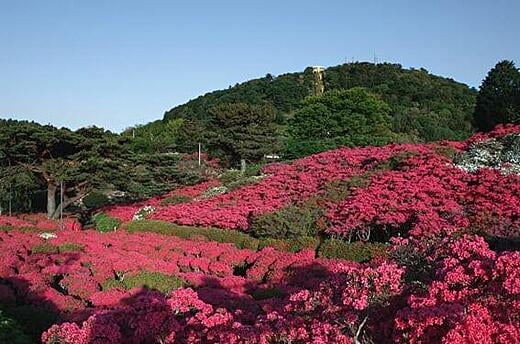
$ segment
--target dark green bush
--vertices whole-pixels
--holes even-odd
[[[23,344],[29,344],[34,342],[30,338],[24,331],[22,327],[16,321],[2,313],[0,309],[0,343]]]
[[[83,199],[83,204],[89,209],[94,209],[99,208],[108,204],[109,200],[107,196],[103,193],[95,191],[90,193],[86,196]]]
[[[119,280],[115,278],[107,280],[102,284],[103,290],[114,288],[130,289],[135,288],[143,288],[154,289],[166,294],[175,289],[181,288],[187,285],[186,281],[174,275],[168,275],[158,272],[142,271],[134,275],[126,276]]]
[[[253,219],[250,229],[252,234],[256,237],[261,238],[292,239],[304,236],[315,236],[316,232],[316,222],[318,218],[322,216],[324,210],[315,203],[311,202],[307,202],[303,204],[290,206],[272,213],[261,214]]]
[[[173,195],[173,196],[166,198],[160,203],[163,205],[174,205],[191,201],[193,198],[189,196],[183,195]]]
[[[97,213],[93,218],[94,225],[97,231],[102,232],[108,232],[117,230],[121,224],[121,220],[114,218],[111,217],[104,213]]]
[[[337,239],[327,239],[319,246],[319,256],[325,258],[336,258],[359,262],[366,262],[376,257],[384,256],[386,251],[387,246],[385,244],[357,242],[350,243]]]
[[[248,185],[254,184],[258,179],[256,178],[254,173],[258,173],[260,164],[256,164],[254,169],[248,171],[247,166],[245,173],[241,173],[241,171],[237,170],[229,170],[220,175],[219,179],[224,187],[225,186],[228,192]]]
[[[11,318],[21,325],[27,335],[30,339],[30,341],[20,341],[20,344],[31,343],[40,343],[42,333],[58,321],[58,315],[56,311],[53,307],[46,305],[22,305],[4,310],[4,313],[10,318]],[[8,340],[4,341],[0,339],[0,343],[17,343],[14,339],[13,333],[8,333]]]
[[[263,288],[254,290],[251,294],[252,298],[256,300],[262,300],[274,298],[281,298],[286,297],[287,293],[281,289],[274,287],[270,288]]]

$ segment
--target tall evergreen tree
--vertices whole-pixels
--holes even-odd
[[[515,66],[513,61],[503,60],[496,64],[489,72],[487,76],[483,81],[478,94],[474,117],[474,123],[477,128],[484,131],[490,130],[500,123],[520,123],[520,72]]]
[[[280,147],[274,123],[275,113],[272,107],[268,106],[258,106],[241,103],[232,103],[220,105],[210,109],[209,113],[214,131],[208,134],[208,144],[211,150],[215,152],[220,150],[225,158],[229,159],[229,163],[233,165],[244,159],[251,161],[258,161],[266,154],[277,152]]]

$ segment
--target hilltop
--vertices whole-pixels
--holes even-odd
[[[400,64],[356,62],[327,68],[323,71],[322,84],[325,92],[340,89],[349,89],[355,87],[363,87],[378,95],[390,105],[391,111],[393,130],[399,133],[413,134],[422,141],[431,141],[445,139],[465,139],[471,132],[471,120],[477,91],[454,80],[434,75],[423,69],[405,69]],[[163,123],[178,118],[204,122],[209,121],[208,112],[211,108],[222,104],[235,103],[245,103],[255,105],[270,104],[276,111],[276,121],[282,125],[301,105],[305,98],[320,92],[316,87],[317,79],[312,67],[308,67],[303,72],[283,74],[275,77],[269,74],[262,78],[250,80],[236,85],[227,89],[210,92],[171,109],[164,114]]]

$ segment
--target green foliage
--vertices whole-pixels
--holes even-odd
[[[16,321],[11,318],[7,316],[0,310],[0,343],[23,344],[29,344],[33,343],[30,337],[26,334],[21,326]]]
[[[324,138],[318,139],[314,138],[308,139],[304,139],[292,137],[289,137],[286,141],[284,156],[284,158],[289,159],[296,159],[315,154],[329,150],[334,149],[341,146],[345,146],[350,147],[354,145],[348,137]]]
[[[173,196],[166,198],[160,203],[163,205],[173,205],[177,204],[184,203],[188,202],[192,200],[192,197],[184,195],[173,195]]]
[[[392,130],[400,135],[396,139],[416,142],[446,139],[456,140],[465,138],[472,132],[471,121],[475,101],[476,91],[463,84],[444,78],[432,75],[423,69],[403,69],[401,65],[385,63],[376,64],[361,62],[340,65],[326,69],[324,73],[325,90],[329,91],[365,87],[389,105]],[[204,132],[213,130],[209,114],[211,108],[224,104],[237,103],[246,103],[250,105],[271,105],[275,111],[274,124],[283,125],[292,114],[302,108],[304,99],[314,94],[314,76],[311,68],[307,68],[304,72],[286,74],[275,77],[268,75],[263,78],[248,81],[225,90],[214,91],[176,107],[165,113],[164,122],[174,119],[185,119],[184,127],[189,128],[177,144],[180,151],[195,151],[197,142],[204,142]],[[310,145],[289,140],[287,151],[297,157],[328,149],[332,142],[327,142],[320,148],[318,142],[326,138],[310,138]],[[343,144],[350,144],[347,142],[336,143],[333,147]]]
[[[256,106],[243,103],[234,103],[230,104],[222,104],[209,109],[208,115],[211,120],[211,131],[208,130],[207,145],[214,153],[220,151],[223,153],[220,157],[228,160],[231,165],[235,165],[242,159],[255,162],[261,160],[265,154],[276,152],[279,148],[276,130],[274,125],[275,113],[272,107],[266,106]]]
[[[134,275],[126,276],[121,279],[107,279],[102,285],[103,290],[114,288],[130,289],[135,288],[143,288],[154,289],[166,294],[175,289],[181,288],[187,285],[186,281],[174,275],[168,275],[158,272],[142,271]]]
[[[67,242],[59,245],[55,245],[50,243],[39,244],[34,246],[31,250],[33,254],[41,253],[54,254],[59,253],[74,252],[78,252],[84,250],[84,246],[80,244]]]
[[[49,243],[45,243],[43,244],[39,244],[32,247],[32,253],[35,254],[41,253],[52,254],[59,253],[59,249],[58,246]]]
[[[337,239],[327,239],[320,244],[318,256],[325,258],[336,258],[359,262],[366,262],[376,257],[385,256],[387,247],[386,244],[357,242],[349,243],[345,241]]]
[[[224,243],[232,243],[240,249],[245,248],[256,250],[258,246],[258,240],[238,231],[217,229],[215,228],[206,228],[182,226],[167,222],[152,220],[142,220],[140,221],[133,221],[125,224],[124,228],[130,232],[153,232],[165,235],[170,235],[186,239],[193,238],[198,238],[202,237],[208,240]]]
[[[283,298],[288,294],[283,290],[279,288],[273,287],[271,288],[267,288],[255,289],[251,294],[252,298],[256,300],[264,300],[274,298]]]
[[[250,227],[250,232],[256,237],[261,238],[292,239],[307,236],[315,236],[315,222],[322,214],[322,210],[318,207],[310,205],[308,206],[294,205],[275,212],[258,215],[253,220]]]
[[[94,209],[102,207],[108,204],[109,200],[107,196],[103,193],[96,191],[89,193],[88,195],[83,198],[83,203],[86,207],[90,209]]]
[[[83,251],[84,247],[84,245],[76,243],[73,243],[68,242],[58,245],[58,250],[60,253],[71,252],[78,252]]]
[[[254,184],[259,178],[253,174],[258,172],[258,170],[253,168],[248,171],[247,168],[245,173],[241,173],[241,171],[237,170],[228,170],[220,175],[219,179],[222,185],[226,188],[227,192],[249,185]],[[261,164],[256,164],[257,167]]]
[[[139,154],[153,154],[159,152],[164,152],[172,150],[174,148],[174,144],[179,135],[180,128],[182,127],[184,120],[182,119],[174,119],[165,122],[158,120],[145,125],[140,125],[126,129],[122,134],[122,136],[127,138],[132,151]]]
[[[25,332],[31,339],[30,343],[40,343],[42,333],[58,321],[58,315],[56,311],[52,306],[42,305],[21,305],[6,309],[3,312],[10,318],[11,318],[21,325]],[[11,335],[7,342],[0,341],[0,343],[10,343],[14,342],[13,338]],[[20,343],[26,343],[25,341]]]
[[[477,128],[485,131],[490,130],[500,123],[520,123],[520,72],[511,61],[504,60],[498,63],[491,69],[481,85],[477,100],[474,116],[474,123]]]
[[[121,222],[119,219],[113,218],[104,213],[97,213],[93,218],[94,225],[97,231],[102,232],[108,232],[117,230],[121,224]]]
[[[390,110],[388,105],[366,89],[356,87],[348,90],[336,90],[327,92],[321,96],[310,97],[304,101],[303,105],[289,122],[288,131],[292,138],[304,140],[326,139],[329,141],[346,139],[355,146],[366,145],[381,145],[391,142],[394,136],[390,129],[391,125],[389,114]]]

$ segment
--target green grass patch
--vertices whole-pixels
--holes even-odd
[[[121,224],[121,220],[111,217],[104,213],[97,213],[93,218],[94,225],[97,231],[102,232],[108,232],[117,230]]]
[[[33,254],[42,253],[50,254],[54,254],[70,252],[78,252],[83,251],[84,247],[83,245],[75,243],[64,243],[59,245],[55,245],[50,243],[39,244],[34,246],[31,250]]]
[[[173,195],[173,196],[166,198],[160,203],[163,205],[174,205],[188,202],[192,200],[193,200],[193,198],[189,196],[183,195]]]
[[[227,230],[211,228],[181,226],[171,223],[162,221],[150,220],[141,220],[127,223],[123,226],[130,232],[152,232],[166,235],[170,235],[186,239],[200,239],[202,236],[208,240],[223,243],[233,243],[237,248],[241,249],[245,248],[255,250],[258,248],[259,240],[236,230]]]
[[[171,275],[167,275],[159,272],[142,271],[134,275],[126,276],[120,280],[115,278],[106,280],[102,285],[103,290],[114,288],[128,289],[137,288],[144,288],[157,290],[165,294],[173,290],[187,286],[187,282],[179,277]]]
[[[48,243],[43,243],[45,244],[41,244],[33,246],[31,252],[34,254],[43,253],[50,254],[54,254],[59,253],[59,249],[57,245],[55,245]]]

